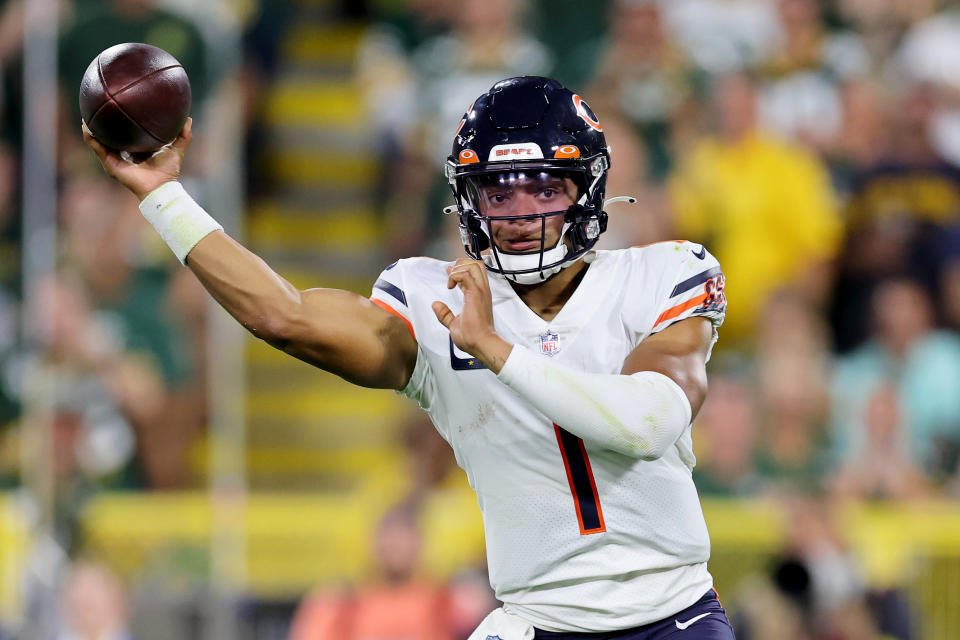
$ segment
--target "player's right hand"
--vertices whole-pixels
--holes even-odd
[[[192,138],[192,118],[188,117],[182,130],[174,142],[140,163],[131,162],[121,156],[119,152],[107,148],[93,137],[85,123],[81,123],[84,141],[94,150],[107,174],[116,179],[138,197],[141,201],[152,191],[166,182],[174,181],[179,178],[183,156]]]

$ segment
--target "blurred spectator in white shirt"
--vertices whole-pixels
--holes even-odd
[[[777,48],[758,68],[762,77],[760,120],[770,129],[819,151],[827,150],[839,135],[843,124],[841,98],[838,84],[851,78],[866,75],[871,69],[870,58],[858,37],[852,32],[829,33],[825,28],[819,2],[815,0],[778,0],[776,4],[778,20]]]
[[[711,73],[724,73],[753,67],[767,58],[777,45],[777,22],[775,4],[770,0],[671,0],[661,3],[674,38],[697,65]]]
[[[960,67],[960,8],[951,7],[914,25],[906,34],[900,47],[892,61],[896,70],[906,74],[910,81],[929,84],[938,90],[936,110],[932,117],[930,132],[930,142],[944,158],[953,164],[960,166],[960,75],[957,71]]]

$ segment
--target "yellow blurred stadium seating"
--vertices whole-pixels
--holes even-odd
[[[248,496],[241,518],[246,545],[247,584],[237,585],[238,591],[265,598],[295,597],[314,586],[364,580],[373,562],[370,545],[376,520],[399,494],[379,487],[350,493],[298,494],[265,493]],[[841,511],[844,532],[872,584],[882,586],[897,584],[906,588],[918,610],[924,640],[948,640],[960,626],[960,504],[936,502],[919,504],[850,504]],[[173,494],[119,493],[95,498],[83,514],[83,531],[91,552],[132,580],[177,557],[199,558],[197,579],[203,580],[214,517],[210,497],[201,493]],[[711,565],[721,597],[729,604],[741,580],[762,568],[783,541],[785,519],[775,503],[762,501],[704,500],[705,513],[713,542]],[[483,560],[482,524],[474,496],[467,486],[453,486],[429,495],[422,518],[425,539],[423,569],[442,578]],[[18,600],[17,584],[30,538],[25,515],[13,494],[0,497],[0,615],[13,610]]]

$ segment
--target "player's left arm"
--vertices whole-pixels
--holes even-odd
[[[713,340],[713,323],[703,316],[694,316],[678,322],[655,334],[649,336],[638,345],[625,360],[621,374],[628,375],[645,371],[657,372],[673,380],[683,391],[691,405],[691,418],[696,417],[706,396],[707,390],[706,362]]]
[[[643,340],[626,359],[620,374],[597,374],[574,369],[506,341],[495,330],[486,275],[481,262],[461,260],[451,269],[448,287],[458,286],[465,294],[462,314],[455,315],[441,302],[434,302],[434,310],[439,321],[447,327],[455,344],[476,357],[510,387],[556,424],[590,443],[646,460],[654,460],[664,455],[683,433],[702,404],[706,391],[705,363],[712,343],[713,329],[710,320],[695,316],[678,321]]]
[[[589,443],[645,460],[655,460],[667,453],[688,427],[702,404],[707,388],[705,364],[712,341],[712,326],[710,320],[695,316],[679,321],[644,340],[628,356],[619,374],[591,373],[569,367],[514,344],[497,377],[558,425]]]

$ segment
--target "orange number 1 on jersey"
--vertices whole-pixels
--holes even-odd
[[[581,535],[605,532],[605,524],[592,470],[582,439],[553,424],[563,460],[571,492],[573,497]]]

